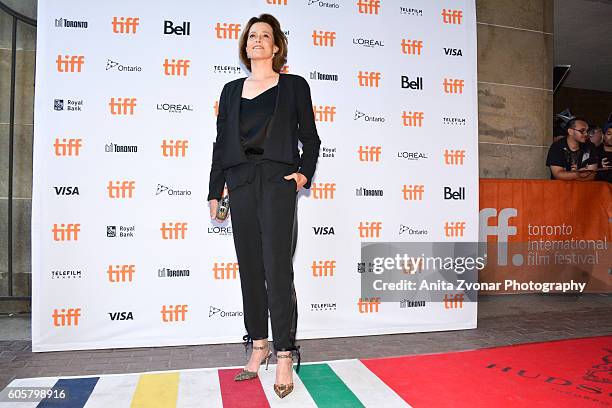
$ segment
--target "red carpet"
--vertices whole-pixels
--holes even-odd
[[[612,336],[587,338],[482,349],[473,351],[379,359],[361,360],[369,369],[413,407],[419,408],[452,407],[517,407],[612,407]]]

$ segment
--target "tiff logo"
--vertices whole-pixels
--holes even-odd
[[[465,232],[466,226],[466,222],[462,221],[456,221],[454,222],[445,222],[444,227],[444,233],[445,237],[452,238],[463,237]]]
[[[168,322],[185,321],[188,310],[188,305],[184,304],[179,305],[163,305],[161,310],[162,322]]]
[[[325,260],[323,261],[313,261],[311,266],[312,272],[312,276],[317,277],[328,277],[334,276],[336,265],[336,260]]]
[[[161,145],[162,153],[163,157],[185,157],[188,146],[188,140],[168,140],[164,139]]]
[[[61,142],[59,138],[56,138],[54,144],[53,143],[54,148],[54,152],[56,156],[79,156],[80,150],[82,146],[82,139],[67,139],[63,138]]]
[[[324,106],[320,105],[318,106],[313,106],[313,110],[315,117],[315,121],[330,122],[334,122],[334,117],[336,113],[336,106]]]
[[[135,265],[131,264],[132,265],[123,264],[125,265],[116,265],[114,268],[113,265],[109,265],[107,271],[108,281],[113,283],[122,282],[132,282],[134,273],[136,272]]]
[[[381,79],[381,73],[377,72],[359,71],[358,76],[358,85],[361,87],[374,87],[379,88],[379,83]]]
[[[241,28],[241,24],[231,23],[217,23],[215,27],[216,39],[237,39]]]
[[[410,55],[421,55],[423,47],[423,40],[418,40],[402,39],[401,44],[401,49],[403,54]]]
[[[107,186],[108,196],[109,198],[116,199],[133,198],[135,187],[135,181],[122,180],[124,181],[109,181]]]
[[[464,84],[464,80],[460,79],[456,79],[444,78],[443,87],[445,93],[456,94],[462,94],[463,92]]]
[[[416,112],[408,111],[410,112],[403,111],[402,116],[403,126],[408,127],[422,127],[424,118],[424,112],[420,111],[414,111]]]
[[[453,150],[445,149],[443,154],[444,160],[444,165],[460,166],[464,164],[464,160],[466,156],[465,150]]]
[[[313,192],[313,199],[334,199],[334,193],[336,189],[336,183],[312,183],[311,188]]]
[[[380,238],[382,227],[382,222],[378,221],[360,221],[358,228],[359,236],[361,238]]]
[[[443,9],[441,14],[443,18],[443,23],[445,24],[449,24],[460,25],[462,21],[463,13],[461,10],[452,9],[454,10],[447,9]]]
[[[134,110],[136,106],[137,98],[116,98],[112,97],[108,105],[109,105],[111,115],[134,115]]]
[[[360,144],[358,151],[357,150],[358,156],[358,161],[377,162],[381,161],[380,160],[382,146],[361,146]]]
[[[266,0],[267,5],[268,4],[275,5],[287,5],[287,1],[289,0]]]
[[[54,309],[52,315],[53,326],[57,327],[60,326],[79,326],[79,317],[81,317],[81,308],[70,308],[66,309],[62,308],[62,310]]]
[[[166,58],[163,63],[164,71],[164,75],[169,76],[187,76],[188,72],[187,72],[190,65],[190,60],[180,59],[177,60],[172,58],[170,62],[168,58]]]
[[[63,224],[63,223],[58,226],[58,224],[53,224],[52,232],[54,241],[78,241],[78,233],[82,230],[80,229],[81,223],[75,223]]]
[[[379,313],[379,306],[381,302],[379,297],[373,297],[371,298],[360,298],[357,303],[359,313]]]
[[[119,34],[136,34],[137,28],[139,25],[140,18],[136,17],[113,17],[112,24],[112,32]]]
[[[160,228],[161,234],[163,240],[185,240],[186,234],[188,224],[185,222],[163,222]]]
[[[334,47],[334,42],[336,38],[336,32],[330,31],[321,31],[313,30],[312,39],[313,37],[313,45],[315,46]]]
[[[425,185],[405,185],[404,183],[402,190],[404,200],[417,201],[422,201],[425,190]]]
[[[377,15],[379,14],[380,4],[380,0],[357,0],[358,12],[358,13],[363,14],[373,14]]]
[[[58,54],[56,61],[57,71],[61,73],[72,72],[81,72],[83,66],[85,62],[85,57],[81,55],[77,56],[78,55],[71,55],[73,56],[67,55],[63,56]]]
[[[221,280],[236,279],[239,271],[239,266],[238,262],[222,262],[218,263],[216,261],[213,265],[213,276],[215,280]]]
[[[444,308],[447,309],[459,309],[463,308],[464,296],[463,292],[460,294],[456,294],[452,295],[448,294],[445,294],[444,299]]]

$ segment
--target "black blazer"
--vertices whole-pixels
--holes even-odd
[[[320,141],[316,128],[309,85],[303,77],[291,74],[280,74],[275,108],[266,132],[266,139],[263,146],[264,151],[262,158],[293,165],[295,170],[308,178],[304,188],[310,188],[319,155]],[[239,184],[246,178],[246,166],[238,166],[248,162],[241,145],[239,125],[239,114],[242,91],[245,78],[240,78],[225,84],[220,96],[217,120],[217,136],[214,144],[210,178],[208,200],[221,198],[225,182],[230,189]],[[298,148],[298,139],[302,144],[302,153],[300,157]]]

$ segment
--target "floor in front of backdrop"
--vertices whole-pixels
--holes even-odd
[[[9,387],[52,387],[66,390],[70,400],[62,404],[43,401],[24,403],[0,403],[0,407],[144,407],[256,407],[279,406],[302,407],[489,407],[599,407],[612,406],[612,335],[546,342],[532,343],[457,352],[372,359],[358,359],[302,364],[299,374],[294,375],[295,390],[281,401],[273,392],[274,365],[267,372],[262,366],[258,379],[237,383],[232,380],[240,368],[216,368],[78,377],[47,377],[14,380],[1,394],[7,393]]]

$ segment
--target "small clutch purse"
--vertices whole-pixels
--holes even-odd
[[[229,214],[230,209],[229,208],[229,195],[225,195],[219,201],[216,213],[216,218],[222,221],[226,219]]]

